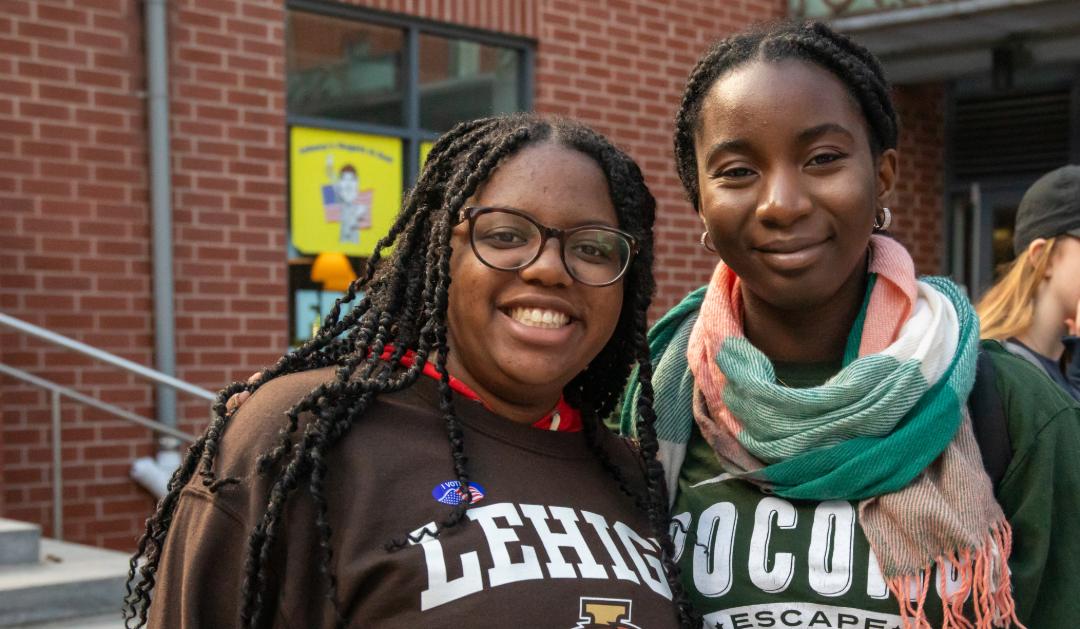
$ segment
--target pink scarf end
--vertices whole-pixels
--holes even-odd
[[[1011,578],[1007,561],[1011,551],[1012,537],[1011,528],[1005,520],[993,525],[984,537],[981,547],[951,553],[933,560],[938,572],[938,588],[941,593],[943,612],[942,629],[990,629],[994,627],[1013,627],[1027,629],[1017,618],[1011,591]],[[925,611],[925,603],[931,583],[929,568],[916,575],[897,576],[885,579],[887,586],[899,603],[902,624],[905,629],[932,629]],[[953,570],[959,571],[959,586],[952,592],[947,591],[946,575]],[[970,595],[973,601],[975,622],[965,618],[963,608]]]

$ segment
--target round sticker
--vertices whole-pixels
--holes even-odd
[[[432,491],[432,495],[435,500],[441,503],[453,506],[458,505],[465,501],[466,497],[465,493],[461,487],[461,483],[457,480],[451,480],[439,484]],[[482,486],[474,482],[470,482],[469,485],[471,496],[471,504],[478,503],[484,496],[484,490]]]

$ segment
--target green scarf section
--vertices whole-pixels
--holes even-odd
[[[735,474],[767,486],[778,495],[791,498],[822,500],[837,499],[860,500],[901,490],[942,453],[955,436],[963,417],[962,408],[973,383],[978,339],[978,323],[970,303],[950,280],[930,277],[922,281],[947,299],[956,311],[959,334],[956,350],[936,382],[928,382],[918,360],[885,354],[856,357],[866,319],[868,297],[848,339],[842,370],[821,386],[798,390],[778,384],[772,363],[743,336],[726,337],[715,360],[727,379],[722,399],[743,428],[736,436],[742,447],[764,465],[760,468]],[[657,323],[647,336],[654,365],[654,406],[657,416],[657,433],[665,466],[680,464],[694,427],[693,401],[694,381],[686,358],[690,335],[705,295],[705,288],[694,291]],[[632,427],[637,389],[629,389],[619,423],[625,433]],[[678,470],[667,470],[670,490]],[[869,281],[868,298],[876,282]]]

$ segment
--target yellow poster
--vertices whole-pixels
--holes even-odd
[[[369,257],[378,239],[388,231],[400,207],[402,191],[402,141],[398,138],[314,128],[292,127],[290,133],[290,207],[292,244],[298,251],[311,255],[323,252],[342,252],[350,256]]]
[[[433,147],[434,141],[421,141],[419,146],[420,150],[419,155],[419,162],[421,169],[425,164],[431,149]]]

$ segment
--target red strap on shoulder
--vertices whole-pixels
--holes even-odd
[[[581,414],[578,410],[568,404],[561,396],[554,410],[532,425],[534,428],[553,431],[578,432],[583,429]],[[467,398],[487,406],[480,397],[463,382],[451,375],[449,379],[450,388]],[[441,380],[441,376],[432,362],[426,362],[421,373],[435,380]],[[415,362],[415,351],[407,350],[400,360],[401,364],[410,368]],[[393,353],[393,348],[387,345],[381,358],[388,361]]]

